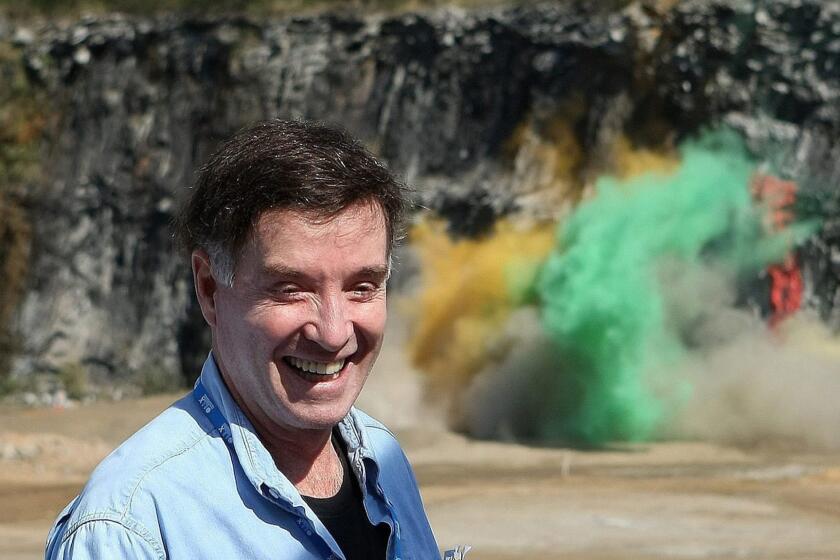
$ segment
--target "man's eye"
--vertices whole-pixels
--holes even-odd
[[[302,290],[299,286],[292,284],[284,284],[278,286],[273,290],[275,294],[279,297],[293,297],[301,294]]]
[[[379,289],[378,285],[368,282],[364,283],[360,283],[353,287],[352,291],[355,296],[365,298],[372,297],[376,294]]]

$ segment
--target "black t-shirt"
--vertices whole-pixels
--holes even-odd
[[[375,528],[370,522],[363,507],[361,490],[355,476],[350,469],[342,440],[333,435],[332,441],[341,462],[343,471],[343,480],[337,495],[327,498],[302,497],[319,518],[339,545],[347,560],[385,560],[390,528],[382,522]]]

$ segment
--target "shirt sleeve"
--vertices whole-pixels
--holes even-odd
[[[122,559],[165,560],[165,553],[160,545],[143,534],[142,530],[132,529],[116,521],[105,519],[97,519],[82,523],[66,538],[48,541],[45,560],[83,560]],[[54,536],[60,538],[59,534]]]

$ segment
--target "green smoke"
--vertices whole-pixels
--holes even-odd
[[[664,261],[688,271],[712,260],[735,271],[754,270],[785,254],[791,239],[763,234],[758,210],[752,205],[748,186],[755,167],[738,136],[730,131],[717,131],[681,145],[681,165],[673,176],[647,175],[624,182],[605,177],[596,184],[596,196],[581,204],[558,231],[558,244],[542,268],[535,287],[543,326],[551,341],[555,371],[540,376],[539,395],[533,411],[532,436],[545,441],[567,441],[596,445],[611,441],[638,441],[650,438],[670,406],[675,406],[688,389],[672,379],[674,402],[667,402],[651,391],[651,371],[667,372],[670,364],[677,364],[684,350],[678,335],[669,329],[659,271]]]

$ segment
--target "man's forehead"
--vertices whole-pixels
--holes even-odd
[[[369,248],[374,244],[377,261],[387,262],[389,257],[389,247],[384,213],[378,204],[357,203],[332,214],[289,208],[274,209],[263,212],[255,223],[245,250],[267,257],[309,252],[316,247],[332,247],[350,256],[365,246]]]
[[[254,233],[263,233],[280,229],[286,229],[302,226],[314,234],[334,235],[349,230],[366,230],[370,232],[377,232],[380,228],[385,234],[386,226],[385,215],[380,205],[374,202],[358,202],[341,209],[336,212],[327,212],[318,210],[291,208],[278,208],[266,210],[259,215],[254,226]]]

